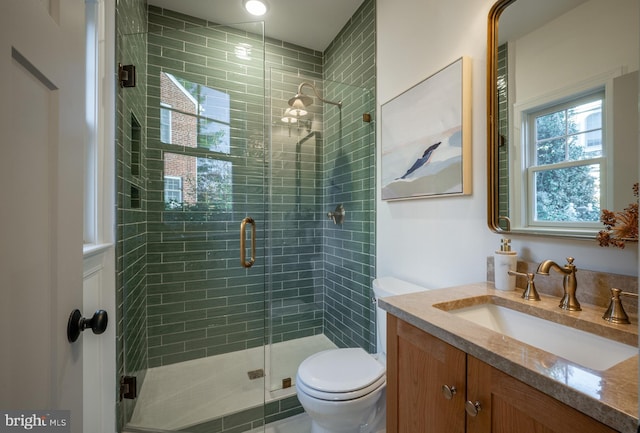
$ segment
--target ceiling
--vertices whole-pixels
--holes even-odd
[[[264,17],[254,17],[245,11],[241,0],[148,0],[148,4],[168,9],[221,24],[243,23],[257,21],[264,21],[266,36],[323,52],[355,12],[364,0],[267,0],[270,8]]]

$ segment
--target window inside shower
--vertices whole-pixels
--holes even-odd
[[[207,210],[219,212],[230,212],[232,208],[232,163],[229,159],[230,149],[230,96],[225,92],[187,80],[176,73],[170,73],[162,71],[160,75],[160,142],[180,148],[181,153],[164,151],[164,194],[165,210]]]

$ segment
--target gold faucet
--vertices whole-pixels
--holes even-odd
[[[559,305],[560,308],[570,311],[581,311],[580,305],[576,297],[577,284],[576,275],[577,270],[575,265],[573,265],[574,257],[567,257],[567,264],[563,267],[550,260],[543,261],[539,266],[536,272],[538,274],[545,275],[549,275],[549,270],[553,269],[560,273],[564,274],[563,285],[564,294]]]
[[[507,274],[514,276],[522,276],[527,278],[527,285],[521,297],[528,301],[540,301],[541,299],[536,289],[534,281],[534,273],[523,273],[509,270]]]
[[[631,323],[623,307],[620,297],[622,295],[638,298],[638,294],[626,292],[624,292],[620,289],[616,288],[611,288],[611,301],[609,305],[602,318],[607,321],[618,324],[629,324]]]

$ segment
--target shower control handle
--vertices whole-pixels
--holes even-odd
[[[88,328],[92,329],[93,333],[97,335],[104,333],[107,327],[108,321],[108,313],[104,310],[97,310],[90,319],[84,318],[80,310],[76,309],[71,312],[67,326],[67,333],[68,341],[72,343],[78,339],[81,332]]]
[[[344,221],[346,212],[344,206],[341,204],[337,205],[333,212],[328,212],[327,214],[328,218],[333,220],[334,224],[342,224]]]

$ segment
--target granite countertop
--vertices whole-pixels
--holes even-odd
[[[496,290],[491,282],[460,286],[383,298],[378,301],[379,306],[393,315],[549,395],[623,433],[636,433],[638,425],[638,354],[603,371],[589,369],[464,319],[453,316],[447,311],[486,302],[504,306],[590,332],[634,346],[638,345],[637,317],[631,317],[632,325],[615,325],[602,320],[603,308],[582,304],[582,312],[568,312],[558,308],[559,298],[541,295],[542,300],[538,302],[526,301],[521,298],[522,289],[508,292]],[[594,347],[594,354],[599,349]]]

